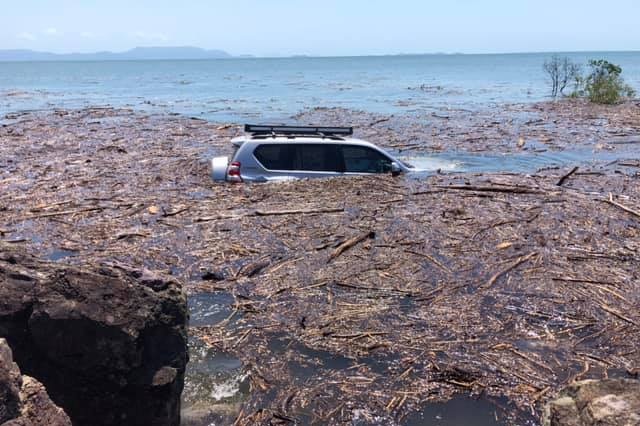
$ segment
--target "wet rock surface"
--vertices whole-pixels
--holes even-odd
[[[44,386],[38,381],[31,377],[22,375],[17,364],[13,360],[12,352],[5,339],[0,339],[0,425],[7,426],[71,426],[71,421],[65,412],[51,401]]]
[[[186,344],[186,299],[179,284],[175,280],[114,264],[71,266],[42,261],[10,246],[0,245],[0,335],[8,340],[23,370],[44,383],[53,400],[67,412],[76,425],[149,424],[178,425],[180,400],[187,357]],[[37,398],[38,390],[28,381],[30,393]]]
[[[559,396],[547,404],[543,426],[624,426],[640,425],[640,381],[628,379],[611,379],[607,380],[588,380],[576,382],[561,391]]]

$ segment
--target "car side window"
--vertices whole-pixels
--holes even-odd
[[[340,160],[339,153],[336,146],[331,144],[300,144],[296,146],[296,160],[294,164],[296,170],[305,171],[332,172],[342,172],[342,165]]]
[[[266,144],[258,146],[254,151],[254,155],[261,165],[268,170],[297,171],[343,172],[342,161],[337,147],[332,144],[300,144],[291,143],[287,144]]]
[[[367,147],[359,146],[343,146],[342,151],[344,162],[345,172],[360,173],[387,173],[391,171],[391,159],[377,151]]]
[[[296,151],[294,145],[278,144],[265,144],[257,147],[254,151],[254,155],[263,167],[269,170],[295,170],[295,164]]]

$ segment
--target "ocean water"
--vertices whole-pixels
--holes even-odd
[[[551,54],[532,53],[528,54],[464,55],[427,55],[359,57],[190,60],[172,61],[34,62],[0,62],[0,118],[11,111],[104,105],[126,107],[154,112],[182,114],[223,122],[266,121],[282,121],[303,110],[315,107],[339,107],[383,113],[410,113],[423,110],[478,109],[505,103],[519,103],[540,101],[547,98],[550,88],[541,65]],[[636,89],[640,89],[640,52],[586,52],[561,54],[586,65],[589,58],[604,58],[622,66],[624,78]]]

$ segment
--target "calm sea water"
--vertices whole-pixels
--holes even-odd
[[[541,65],[551,54],[526,54],[474,55],[437,55],[365,57],[197,60],[189,61],[67,62],[34,62],[0,63],[0,115],[20,110],[95,105],[125,106],[157,112],[168,112],[200,117],[216,121],[281,120],[305,109],[320,106],[331,107],[335,106],[374,112],[395,113],[453,108],[476,109],[503,103],[516,103],[541,101],[548,95],[548,84]],[[640,52],[590,52],[561,54],[585,65],[590,58],[604,58],[623,66],[623,75],[632,86],[640,90]]]

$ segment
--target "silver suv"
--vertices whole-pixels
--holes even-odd
[[[352,138],[353,127],[321,127],[245,125],[246,135],[232,139],[234,150],[232,157],[214,157],[211,162],[213,179],[217,181],[240,182],[263,182],[276,180],[390,173],[396,175],[410,170],[409,166],[369,142]]]

